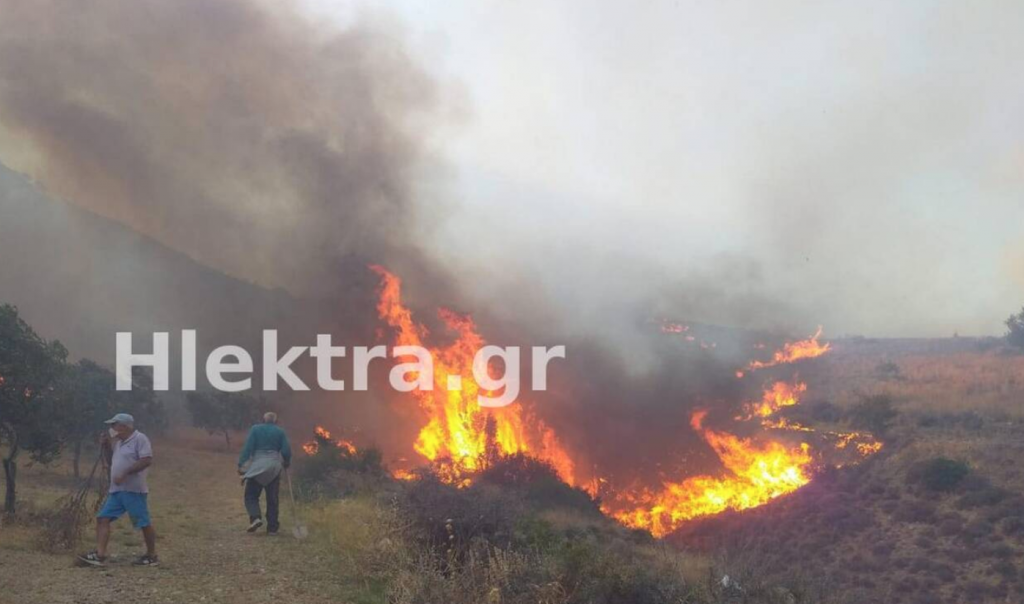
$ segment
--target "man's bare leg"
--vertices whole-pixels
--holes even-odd
[[[141,529],[143,534],[148,556],[152,557],[156,557],[156,535],[154,526],[150,525]]]
[[[110,530],[111,520],[108,518],[98,518],[96,530],[97,536],[97,554],[102,558],[106,557],[110,534]]]

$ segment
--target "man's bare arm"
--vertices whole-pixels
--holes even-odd
[[[150,466],[152,462],[153,457],[147,457],[139,460],[126,470],[122,475],[114,477],[114,483],[118,485],[122,484],[127,477],[128,476],[142,471]]]
[[[131,466],[126,472],[127,475],[135,474],[149,467],[153,461],[153,457],[146,457],[141,459]]]

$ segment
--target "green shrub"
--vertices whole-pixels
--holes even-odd
[[[963,462],[943,457],[937,457],[914,465],[908,473],[908,480],[922,486],[929,491],[938,492],[951,492],[969,475],[970,468]]]
[[[583,490],[569,486],[562,481],[553,467],[545,462],[522,454],[515,454],[500,458],[477,476],[479,482],[507,488],[519,493],[529,505],[537,509],[565,508],[581,512],[591,517],[600,517],[601,513],[598,504]]]
[[[1019,314],[1011,315],[1005,322],[1008,330],[1005,336],[1007,343],[1019,350],[1024,351],[1024,308]]]

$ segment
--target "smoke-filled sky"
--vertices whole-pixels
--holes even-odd
[[[827,333],[922,336],[1003,333],[1002,320],[1024,302],[1024,71],[1024,5],[1018,2],[717,2],[689,1],[532,3],[390,0],[383,3],[404,25],[409,44],[426,69],[446,83],[447,101],[463,117],[450,127],[442,147],[456,170],[452,193],[460,209],[448,217],[440,250],[477,280],[484,299],[545,297],[572,311],[558,318],[581,328],[612,320],[636,302],[700,319],[744,326],[806,328],[822,323]],[[344,24],[358,19],[369,3],[310,0],[311,14]]]
[[[578,459],[604,469],[654,467],[643,461],[690,449],[689,410],[710,405],[729,418],[761,385],[734,377],[760,335],[704,325],[692,332],[717,344],[713,353],[657,331],[660,318],[806,335],[822,324],[826,335],[931,336],[1002,333],[1001,321],[1024,303],[1024,115],[1024,78],[1019,77],[1024,7],[910,3],[449,2],[301,0],[301,5],[263,0],[81,0],[73,9],[59,0],[0,0],[0,162],[32,181],[0,169],[0,244],[5,244],[0,301],[15,301],[48,338],[85,333],[74,348],[91,353],[117,330],[222,326],[225,336],[287,326],[359,336],[374,329],[371,263],[384,265],[403,279],[403,297],[423,324],[441,303],[474,314],[487,341],[500,344],[567,344],[571,352],[536,409]],[[396,395],[396,414],[371,404],[356,422],[331,406],[333,422],[362,426],[400,455],[414,440],[394,427],[392,414],[416,421]],[[74,243],[38,245],[43,233]]]
[[[0,161],[29,175],[49,194],[120,221],[213,268],[302,296],[330,296],[343,291],[347,267],[380,261],[403,275],[415,291],[471,311],[484,310],[535,330],[627,343],[630,329],[651,315],[805,334],[821,323],[827,335],[934,336],[1002,333],[1001,321],[1024,302],[1024,179],[1022,46],[1024,7],[1018,3],[866,2],[590,2],[550,3],[303,0],[305,22],[286,3],[92,0],[79,12],[49,0],[3,0],[0,27]]]

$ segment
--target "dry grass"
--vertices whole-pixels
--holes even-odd
[[[892,397],[903,404],[905,410],[945,413],[975,412],[1005,415],[1015,419],[1024,419],[1024,355],[1014,355],[996,350],[986,351],[922,354],[915,352],[901,352],[900,348],[846,344],[839,342],[831,355],[825,358],[811,379],[811,391],[816,396],[846,407],[866,396],[884,394]],[[898,369],[898,375],[888,374],[882,366],[892,362]]]
[[[0,566],[3,570],[0,604],[98,604],[130,599],[141,604],[177,604],[183,602],[258,604],[265,602],[327,603],[332,602],[381,602],[380,598],[364,598],[364,585],[350,581],[343,562],[335,554],[339,549],[323,534],[314,533],[309,540],[298,541],[290,537],[291,518],[286,504],[282,511],[282,537],[272,538],[244,533],[247,520],[242,503],[242,492],[235,470],[236,452],[224,452],[222,444],[199,433],[185,432],[169,438],[154,438],[155,462],[150,474],[150,508],[157,532],[161,566],[155,569],[137,569],[128,562],[144,549],[141,536],[125,518],[114,523],[111,544],[112,564],[105,569],[76,568],[71,555],[44,552],[39,546],[40,525],[33,519],[48,512],[74,485],[66,462],[23,468],[19,475],[19,497],[22,508],[17,523],[0,528]],[[80,548],[92,547],[92,530],[89,526]]]

